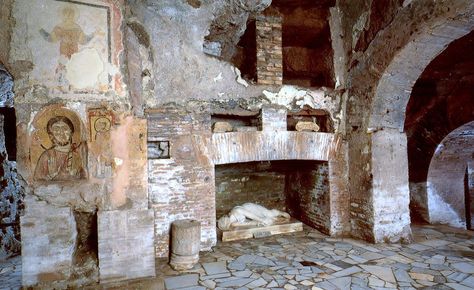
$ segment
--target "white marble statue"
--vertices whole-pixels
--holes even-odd
[[[239,206],[234,207],[227,215],[221,217],[218,221],[218,228],[222,230],[227,230],[231,227],[255,225],[253,226],[266,226],[271,225],[277,222],[288,220],[290,219],[290,215],[288,213],[280,211],[276,209],[268,209],[260,205],[252,203],[246,203]]]

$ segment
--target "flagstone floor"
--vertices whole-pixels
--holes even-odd
[[[201,252],[200,263],[192,270],[180,273],[172,270],[163,259],[157,259],[157,278],[145,279],[120,283],[88,287],[87,289],[276,289],[464,289],[474,289],[474,232],[459,230],[443,226],[412,226],[415,241],[410,244],[370,244],[352,239],[338,239],[328,237],[306,226],[303,232],[235,242],[220,243],[210,252]],[[21,259],[17,257],[0,264],[0,289],[19,289],[21,281]]]

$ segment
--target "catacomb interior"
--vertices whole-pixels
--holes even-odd
[[[474,2],[467,0],[432,1],[420,0],[355,1],[336,0],[160,1],[124,0],[3,0],[0,6],[0,168],[0,258],[21,254],[23,287],[76,287],[156,276],[155,258],[170,257],[170,227],[175,220],[192,219],[200,222],[199,251],[209,251],[219,241],[215,222],[238,204],[250,202],[287,212],[293,217],[331,237],[349,237],[375,243],[412,241],[411,222],[420,221],[469,229],[474,225],[473,82]]]

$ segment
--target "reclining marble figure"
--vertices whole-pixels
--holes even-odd
[[[227,230],[232,227],[253,225],[256,226],[266,226],[271,225],[277,222],[282,221],[289,220],[290,216],[288,213],[280,211],[276,209],[268,209],[260,205],[252,203],[246,203],[239,206],[234,207],[227,215],[221,217],[218,221],[218,228],[222,230]]]

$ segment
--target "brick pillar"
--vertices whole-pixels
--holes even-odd
[[[257,83],[264,85],[282,85],[283,73],[282,39],[282,16],[269,16],[259,15],[256,20],[257,63]]]

